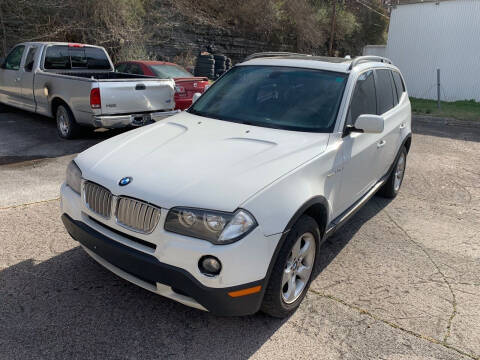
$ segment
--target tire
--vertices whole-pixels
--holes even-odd
[[[214,72],[213,70],[207,71],[199,69],[196,69],[195,72],[195,76],[206,77],[212,77],[214,76]]]
[[[379,195],[383,197],[392,199],[396,197],[400,189],[402,184],[406,166],[407,155],[407,151],[405,147],[403,147],[400,154],[396,160],[392,170],[385,184],[381,188],[378,193]]]
[[[214,66],[212,65],[199,64],[195,67],[198,68],[199,70],[210,71],[214,70]]]
[[[62,104],[57,107],[56,110],[55,116],[57,124],[57,130],[60,137],[66,139],[72,139],[78,136],[81,131],[81,127],[77,124],[71,111],[67,105]]]
[[[201,58],[197,59],[197,65],[200,64],[214,65],[215,61],[214,59],[210,59]]]
[[[309,287],[312,280],[318,257],[318,251],[320,240],[320,233],[318,225],[314,219],[306,215],[302,215],[289,232],[275,262],[265,293],[261,309],[265,313],[271,316],[279,318],[283,318],[293,313],[298,307],[302,301]],[[299,275],[301,267],[306,267],[303,272],[303,276]]]
[[[228,57],[222,54],[216,54],[218,55],[214,55],[214,57],[215,61],[219,61],[221,62],[226,60],[227,58]]]
[[[206,54],[202,55],[203,54],[199,54],[197,58],[198,59],[214,59],[214,56],[210,54]]]

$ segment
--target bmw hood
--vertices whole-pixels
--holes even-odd
[[[95,182],[107,188],[114,194],[134,197],[167,209],[177,206],[186,206],[228,211],[233,211],[253,195],[284,175],[323,152],[328,144],[329,134],[300,132],[272,129],[229,122],[201,117],[184,112],[152,125],[130,131],[102,142],[81,153],[75,160],[80,168],[85,179]],[[120,180],[127,177],[131,178],[128,184],[120,187]]]

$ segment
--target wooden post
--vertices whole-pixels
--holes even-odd
[[[441,91],[440,74],[440,68],[437,68],[437,106],[440,111],[441,108]]]
[[[336,10],[337,0],[333,0],[332,16],[331,29],[329,45],[329,56],[333,56],[333,44],[335,36],[336,16]]]

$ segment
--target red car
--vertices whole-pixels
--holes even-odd
[[[151,76],[162,78],[170,78],[174,79],[176,85],[174,98],[176,105],[175,109],[184,110],[188,108],[191,104],[194,93],[202,93],[210,86],[208,78],[204,77],[195,77],[179,65],[173,63],[160,61],[129,61],[117,64],[115,68],[117,72]]]

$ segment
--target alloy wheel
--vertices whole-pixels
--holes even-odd
[[[394,185],[394,189],[396,193],[399,189],[401,185],[403,178],[405,170],[405,166],[406,160],[405,155],[406,154],[402,153],[399,158],[397,164],[395,171]]]
[[[313,269],[316,252],[316,248],[315,237],[310,233],[304,233],[298,238],[293,247],[283,273],[282,282],[282,298],[285,303],[290,304],[296,301],[300,297],[309,281]]]

